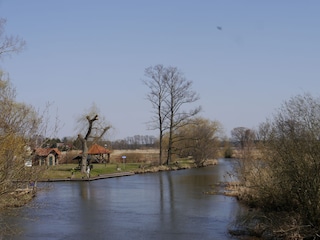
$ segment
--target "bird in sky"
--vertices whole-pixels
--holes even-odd
[[[222,29],[222,27],[221,26],[217,26],[217,29],[221,31]]]

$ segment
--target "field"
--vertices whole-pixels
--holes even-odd
[[[113,163],[122,162],[122,156],[126,156],[126,161],[127,163],[132,162],[148,163],[157,162],[158,160],[159,149],[136,149],[134,150],[113,150],[110,157],[110,161]]]

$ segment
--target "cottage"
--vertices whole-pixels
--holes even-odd
[[[59,164],[59,159],[61,155],[61,152],[56,148],[38,148],[34,150],[34,165],[40,165],[38,166],[45,165],[50,166]]]

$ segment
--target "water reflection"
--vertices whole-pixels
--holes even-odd
[[[54,187],[51,191],[40,193],[35,200],[33,204],[47,203],[38,209],[24,208],[20,209],[31,221],[19,218],[13,220],[24,228],[24,234],[13,239],[110,239],[114,240],[121,239],[167,239],[185,239],[229,239],[227,232],[227,227],[238,206],[234,199],[218,195],[206,195],[202,193],[211,190],[210,185],[224,180],[223,176],[226,170],[230,168],[229,161],[221,160],[218,166],[204,168],[170,172],[165,172],[102,180],[90,182],[54,183]]]

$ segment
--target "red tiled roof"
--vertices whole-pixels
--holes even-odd
[[[38,156],[45,157],[49,155],[50,153],[55,152],[57,155],[61,155],[61,152],[57,149],[59,148],[38,148],[36,149],[35,150],[35,154]]]
[[[88,151],[88,154],[94,155],[101,154],[109,154],[110,152],[110,150],[106,149],[107,148],[101,146],[97,144],[93,144]]]

